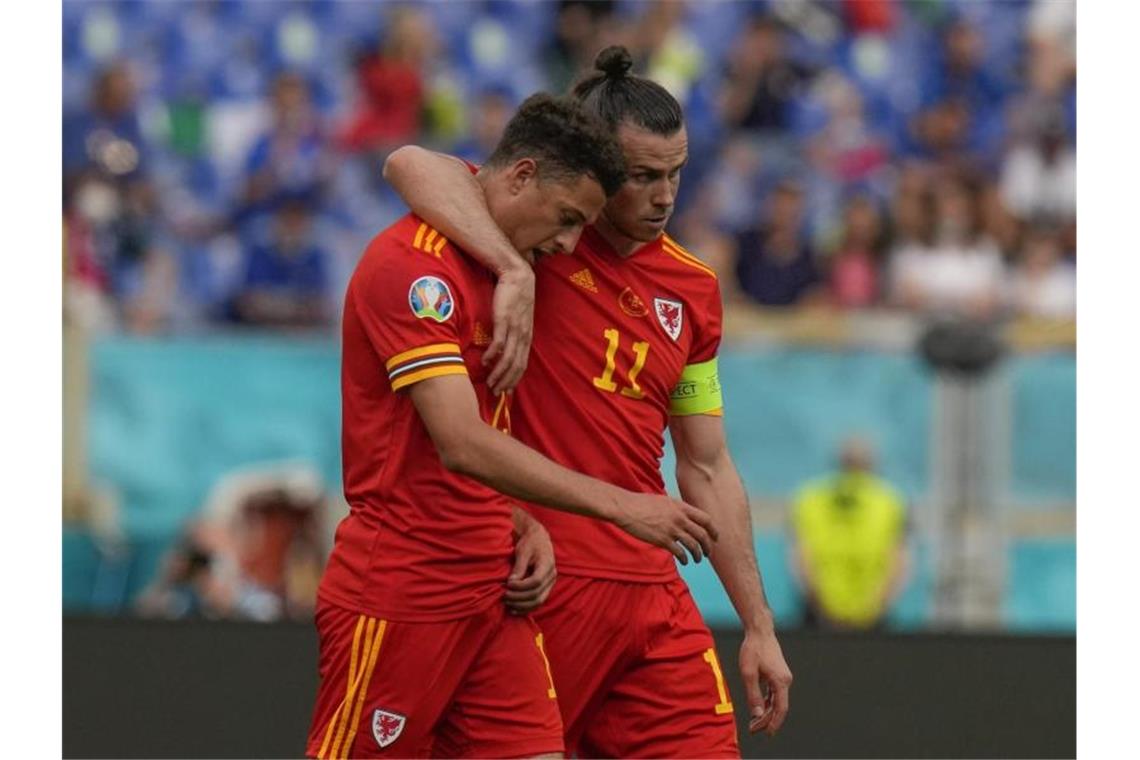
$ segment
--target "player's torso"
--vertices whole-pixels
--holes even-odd
[[[390,371],[395,358],[383,362],[365,333],[355,301],[369,296],[363,284],[371,277],[385,277],[390,268],[413,273],[404,308],[423,313],[423,319],[454,320],[463,361],[477,395],[482,419],[503,428],[509,416],[504,404],[487,390],[481,356],[491,339],[493,280],[489,272],[449,245],[444,249],[433,230],[417,236],[419,220],[409,215],[384,233],[420,241],[413,251],[371,245],[358,265],[346,298],[342,368],[342,449],[345,491],[351,514],[339,527],[329,575],[338,576],[341,604],[346,587],[354,586],[364,608],[382,612],[409,609],[421,620],[472,603],[471,597],[484,595],[486,581],[505,579],[511,547],[511,506],[501,494],[471,479],[445,469],[407,391],[394,392]],[[440,359],[415,347],[399,363],[408,372],[424,372]],[[417,263],[395,258],[423,257],[423,275],[418,277]]]
[[[706,275],[687,271],[658,243],[649,244],[625,259],[618,257],[588,228],[574,254],[544,259],[536,269],[535,339],[526,376],[515,395],[514,432],[519,439],[569,468],[635,491],[664,493],[660,462],[669,415],[669,398],[690,356],[702,301],[694,295],[694,278]],[[561,570],[590,570],[609,564],[615,571],[607,577],[670,577],[674,570],[671,554],[645,546],[608,524],[541,508],[537,513],[553,534]],[[616,552],[622,557],[606,560],[602,555]]]

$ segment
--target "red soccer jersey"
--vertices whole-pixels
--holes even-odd
[[[587,228],[572,256],[553,256],[536,267],[535,337],[527,374],[515,394],[513,432],[521,441],[567,467],[634,491],[665,493],[659,466],[670,412],[670,399],[685,366],[709,361],[716,356],[721,335],[722,309],[718,282],[713,271],[665,235],[622,259],[593,228]],[[560,573],[646,582],[666,581],[677,575],[672,553],[647,545],[609,523],[528,504],[551,534]]]
[[[506,397],[496,400],[487,388],[480,358],[491,337],[493,281],[491,273],[413,215],[407,215],[372,240],[356,268],[347,291],[343,327],[342,390],[342,448],[344,489],[351,513],[341,522],[319,592],[321,597],[343,608],[384,619],[411,622],[432,622],[464,617],[499,602],[512,551],[513,514],[506,498],[474,480],[448,471],[442,464],[427,431],[404,389],[419,381],[445,374],[470,374],[484,420],[501,428],[507,423]]]

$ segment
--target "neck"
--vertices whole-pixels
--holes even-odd
[[[627,258],[646,243],[627,236],[618,230],[603,212],[594,224],[594,228],[621,258]]]

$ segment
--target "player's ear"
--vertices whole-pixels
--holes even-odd
[[[508,187],[512,195],[517,195],[531,182],[535,180],[537,176],[537,164],[535,160],[531,158],[522,158],[515,162],[510,168],[507,173],[508,183]]]

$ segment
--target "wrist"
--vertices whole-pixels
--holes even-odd
[[[530,263],[520,254],[508,245],[501,248],[495,258],[492,269],[498,278],[526,280],[534,278],[534,272]]]
[[[775,629],[774,618],[769,608],[765,607],[764,609],[751,616],[748,620],[743,621],[746,636],[768,637],[775,635]]]

